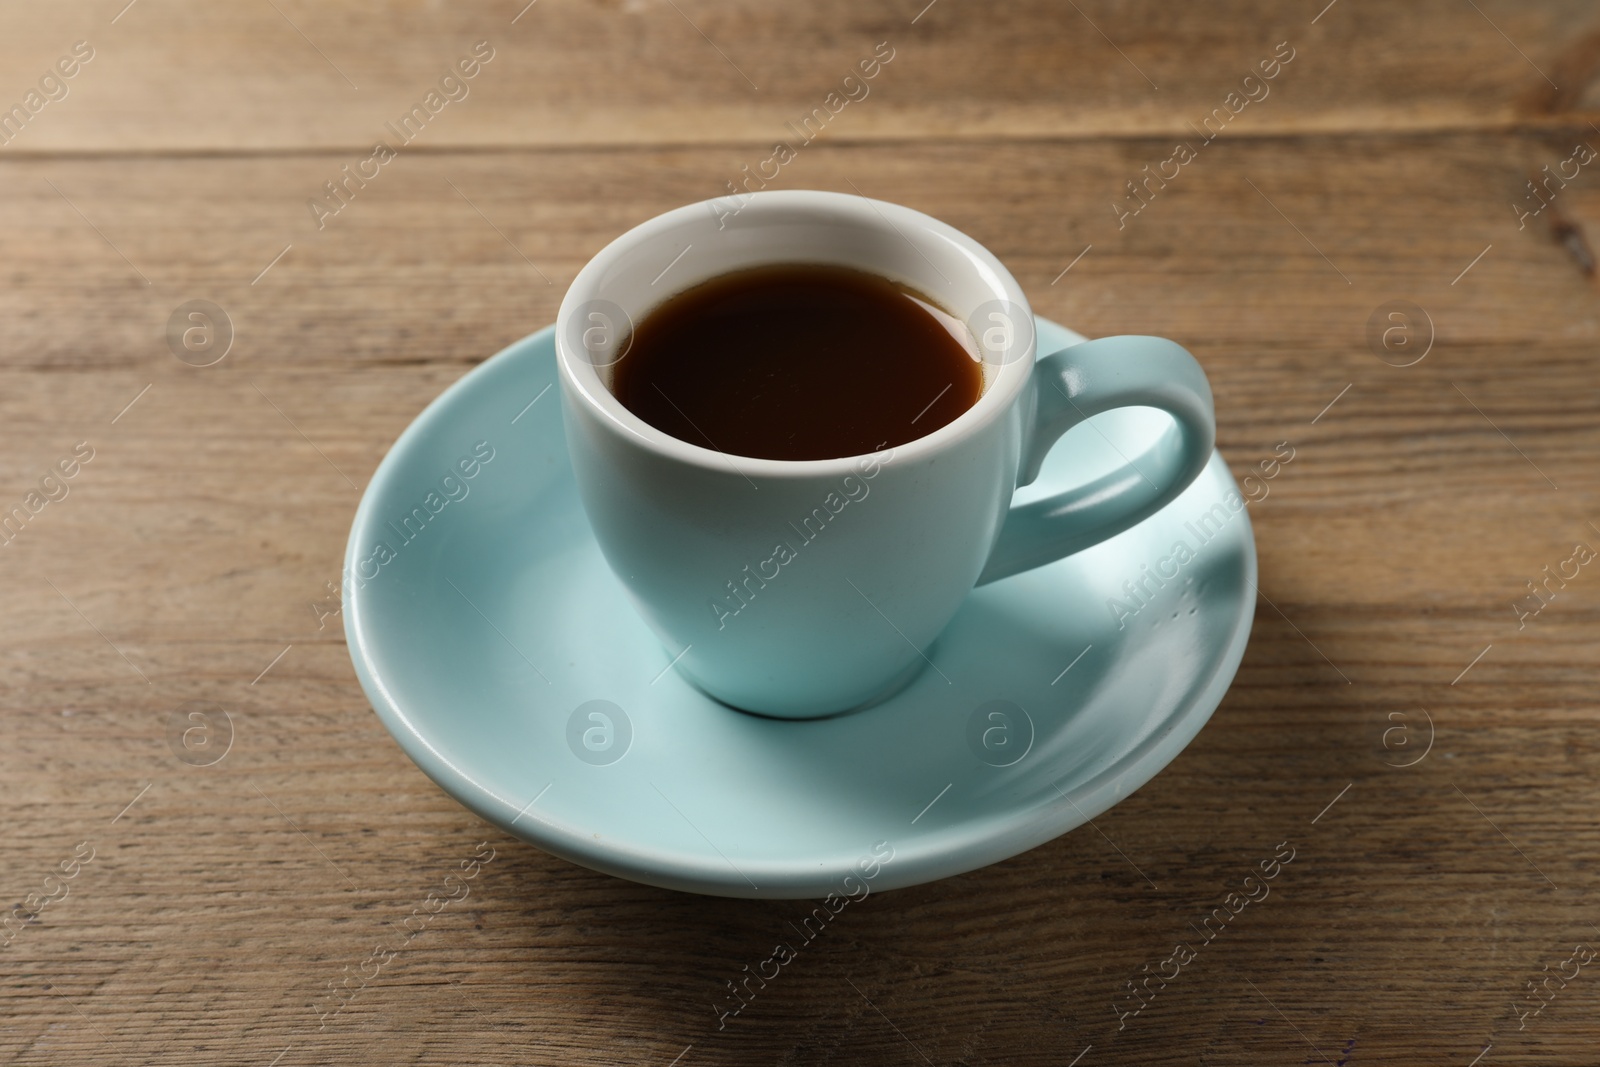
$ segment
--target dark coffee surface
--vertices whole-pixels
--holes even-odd
[[[636,324],[631,347],[614,369],[612,391],[623,405],[650,425],[682,440],[735,455],[793,461],[851,456],[904,444],[944,426],[973,405],[982,393],[982,368],[963,343],[911,291],[875,275],[828,265],[789,265],[753,269],[720,276],[673,297]]]

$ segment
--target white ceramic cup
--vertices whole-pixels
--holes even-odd
[[[974,586],[1038,566],[1112,536],[1157,511],[1190,484],[1209,460],[1215,436],[1211,397],[1203,372],[1185,349],[1159,338],[1129,336],[1091,341],[1036,360],[1032,314],[1019,284],[989,251],[952,227],[906,207],[828,191],[754,193],[733,210],[726,199],[681,207],[637,226],[606,246],[579,272],[559,308],[556,337],[566,432],[579,492],[600,549],[686,680],[733,707],[791,719],[826,715],[866,705],[902,686],[930,663],[929,648]],[[790,461],[733,456],[668,436],[631,413],[609,392],[610,368],[626,356],[634,325],[666,299],[711,278],[750,267],[789,263],[836,263],[906,284],[967,325],[983,362],[984,390],[975,405],[936,431],[886,452],[837,459]],[[1032,481],[1054,440],[1088,416],[1123,405],[1158,407],[1173,415],[1173,426],[1140,465],[1032,504],[1012,507],[1013,490]]]

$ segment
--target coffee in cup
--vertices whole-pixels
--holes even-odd
[[[984,390],[982,355],[962,322],[907,285],[844,266],[799,263],[764,266],[720,275],[666,299],[636,325],[625,356],[612,366],[610,389],[624,407],[650,425],[678,439],[731,455],[778,460],[817,460],[859,455],[901,445],[940,429],[972,406]]]

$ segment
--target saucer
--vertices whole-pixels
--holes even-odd
[[[1174,503],[1130,530],[1061,561],[975,589],[909,684],[873,707],[818,721],[775,720],[733,710],[700,693],[672,669],[673,656],[647,629],[595,545],[569,468],[550,327],[507,347],[443,392],[397,440],[362,496],[346,553],[344,614],[348,645],[364,691],[400,747],[444,790],[485,819],[544,850],[600,871],[669,889],[736,897],[846,898],[951,876],[1008,858],[1084,824],[1151,779],[1191,741],[1217,707],[1241,660],[1253,617],[1256,558],[1248,515],[1221,454]],[[1149,409],[1124,409],[1098,416],[1060,441],[1022,502],[1105,476],[1153,446],[1169,417]],[[1041,318],[1037,348],[1047,354],[1083,338]]]

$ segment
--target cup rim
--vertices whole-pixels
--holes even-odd
[[[713,198],[672,209],[634,226],[608,243],[578,272],[561,302],[555,326],[557,361],[564,394],[582,403],[601,423],[639,447],[684,464],[727,474],[730,464],[740,475],[795,479],[846,475],[862,464],[893,454],[896,463],[927,458],[975,437],[1005,415],[1031,376],[1037,339],[1030,329],[1024,350],[999,364],[997,372],[974,404],[944,426],[898,446],[850,456],[800,460],[769,459],[719,451],[688,442],[657,429],[623,406],[606,385],[595,365],[575,352],[566,340],[567,324],[580,306],[603,295],[598,284],[612,264],[625,257],[642,241],[677,229],[702,228],[717,219],[717,205],[730,198]],[[1031,318],[1032,310],[1020,285],[999,259],[979,242],[946,223],[915,209],[858,195],[818,190],[786,190],[745,193],[738,212],[757,222],[764,211],[803,209],[836,219],[875,225],[885,233],[913,228],[951,242],[986,268],[993,278],[980,281]],[[658,304],[683,292],[684,287],[667,288]],[[794,262],[775,255],[772,263]],[[937,301],[943,300],[940,292],[927,292]]]

